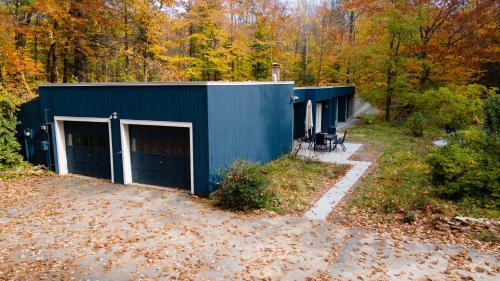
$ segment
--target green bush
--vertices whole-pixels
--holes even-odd
[[[500,140],[500,95],[495,95],[490,97],[485,101],[484,106],[484,111],[485,117],[484,128],[487,134],[496,138]]]
[[[15,114],[16,110],[15,106],[0,94],[0,171],[4,171],[10,169],[19,165],[23,162],[22,157],[19,153],[21,147],[16,138],[16,131],[17,119]]]
[[[483,118],[482,109],[484,100],[491,96],[496,95],[498,88],[488,88],[481,85],[472,84],[470,85],[451,85],[434,89],[430,89],[422,93],[415,93],[409,94],[406,102],[412,105],[414,111],[418,111],[422,113],[430,123],[443,127],[447,124],[457,129],[461,129],[466,128],[471,125],[477,125],[482,123]]]
[[[408,117],[406,121],[406,126],[411,132],[414,137],[422,137],[423,135],[424,126],[425,122],[424,119],[423,114],[419,112],[415,112]]]
[[[455,200],[470,197],[477,198],[486,203],[488,201],[498,202],[500,198],[500,167],[498,143],[493,143],[487,140],[484,136],[478,139],[476,134],[473,133],[468,136],[464,134],[464,139],[459,142],[453,142],[443,147],[434,149],[429,155],[428,162],[430,164],[434,191],[439,195]]]
[[[415,217],[414,213],[410,211],[406,211],[403,216],[403,222],[406,223],[412,223],[416,220]]]
[[[364,124],[373,124],[375,120],[375,116],[367,114],[365,114],[361,116],[360,117]]]
[[[277,206],[277,197],[268,188],[269,181],[266,176],[267,170],[260,164],[256,164],[246,161],[235,161],[225,173],[222,180],[219,185],[219,189],[216,194],[216,205],[226,209],[237,210],[261,209],[263,208],[272,209]]]

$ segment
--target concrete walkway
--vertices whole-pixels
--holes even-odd
[[[357,143],[345,143],[346,149],[345,153],[339,146],[333,152],[320,152],[314,151],[305,147],[300,150],[297,154],[301,157],[318,160],[318,161],[330,163],[347,164],[352,165],[352,168],[347,172],[345,176],[341,179],[322,197],[315,204],[310,210],[306,212],[305,217],[310,219],[319,220],[325,220],[329,213],[332,211],[370,166],[371,162],[358,161],[348,160],[362,145]]]

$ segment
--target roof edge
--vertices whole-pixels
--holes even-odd
[[[314,86],[298,87],[294,87],[294,90],[307,89],[322,89],[333,88],[350,87],[355,87],[355,85],[337,85],[335,86]]]
[[[294,85],[296,83],[293,81],[250,81],[240,82],[218,81],[184,81],[182,82],[109,82],[87,83],[51,83],[39,84],[38,87],[113,87],[136,86],[193,86],[228,85],[242,85],[240,86],[249,85],[271,85],[290,84]]]

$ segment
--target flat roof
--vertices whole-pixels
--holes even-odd
[[[322,89],[331,88],[348,87],[355,87],[355,85],[338,85],[334,86],[314,86],[298,87],[294,87],[294,89]]]
[[[295,84],[295,81],[250,81],[240,82],[218,81],[184,81],[182,82],[110,82],[88,83],[50,83],[40,84],[39,87],[100,87],[117,86],[121,87],[126,86],[196,86],[219,85],[242,85],[240,86],[249,85],[286,84]]]

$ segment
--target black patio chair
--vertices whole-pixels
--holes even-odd
[[[330,126],[328,130],[328,134],[330,134],[335,135],[336,133],[336,129],[338,129],[334,126]]]
[[[324,150],[328,149],[328,145],[325,139],[325,134],[323,133],[316,133],[314,141],[314,148],[315,152],[317,149],[324,149]]]
[[[456,129],[452,127],[448,124],[445,124],[445,130],[447,134],[449,134],[456,133]]]
[[[346,138],[347,130],[343,133],[345,134],[341,137],[337,137],[335,141],[335,144],[337,144],[341,146],[343,151],[345,152],[346,150],[346,148],[344,144],[345,138]]]
[[[308,148],[310,148],[314,143],[314,138],[311,132],[311,129],[308,130],[309,132],[308,136],[304,136],[303,139],[303,141],[308,143]]]

